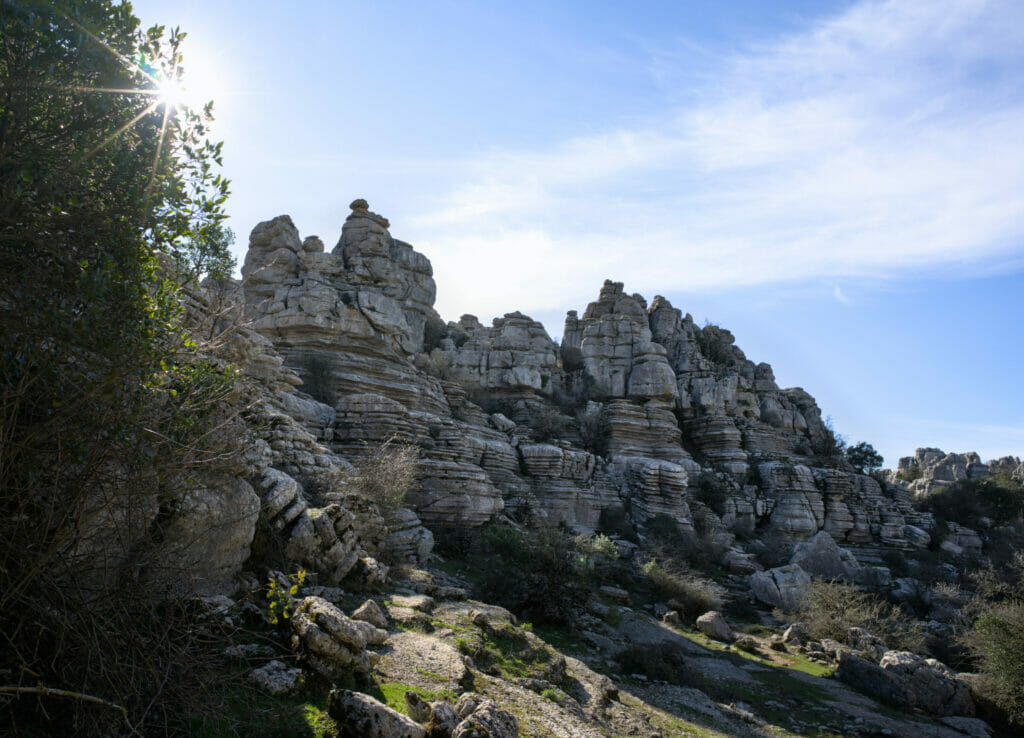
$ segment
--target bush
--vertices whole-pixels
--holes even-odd
[[[482,530],[469,556],[474,568],[483,573],[478,584],[481,599],[506,607],[522,619],[535,623],[567,624],[574,622],[574,608],[585,602],[594,586],[586,560],[581,558],[572,539],[563,530],[551,525],[543,525],[535,529],[521,530],[507,526],[492,524]]]
[[[835,432],[830,415],[824,420],[824,434],[814,442],[813,447],[817,462],[824,466],[833,467],[843,467],[846,463],[846,440],[844,436]]]
[[[726,595],[724,588],[712,581],[701,577],[684,567],[677,564],[669,563],[664,566],[660,565],[656,559],[651,559],[643,565],[642,572],[656,592],[668,602],[669,606],[690,618],[695,618],[710,610],[719,610],[724,606]]]
[[[537,441],[549,441],[565,436],[571,424],[571,420],[556,409],[546,405],[539,405],[532,409],[528,418],[528,424]]]
[[[589,401],[600,399],[596,389],[596,379],[580,364],[579,368],[572,371],[565,371],[563,378],[563,382],[553,388],[551,397],[553,402],[565,412],[569,414],[574,414],[584,409]]]
[[[922,652],[924,648],[924,635],[918,624],[905,616],[899,606],[892,606],[875,596],[860,590],[852,585],[836,581],[814,580],[811,585],[797,614],[797,619],[806,625],[809,636],[814,640],[829,638],[845,643],[848,628],[858,627],[877,637],[891,649]]]
[[[716,325],[708,323],[695,332],[695,338],[702,354],[708,359],[717,364],[732,366],[735,362],[731,333],[722,329]]]
[[[662,544],[674,547],[684,547],[686,540],[675,519],[666,513],[658,513],[647,520],[644,526],[645,532],[656,539]]]
[[[448,380],[452,378],[451,362],[448,354],[438,348],[434,348],[428,353],[421,353],[416,355],[414,361],[416,367],[427,374],[441,380]]]
[[[407,493],[412,489],[418,478],[418,449],[414,446],[402,443],[393,437],[359,457],[353,463],[357,473],[351,482],[353,492],[363,498],[375,503],[384,510],[396,509],[404,504]]]
[[[1024,602],[1016,601],[995,604],[985,610],[976,621],[968,643],[980,667],[986,696],[1006,713],[1010,720],[1020,726],[1024,726]]]
[[[582,372],[585,368],[583,357],[581,351],[576,348],[563,346],[560,351],[561,357],[561,368],[568,374],[572,374]]]
[[[896,477],[902,481],[911,482],[922,477],[923,473],[922,469],[917,465],[913,465],[897,472]]]
[[[429,353],[435,349],[439,348],[441,341],[448,335],[448,327],[439,317],[433,316],[429,316],[424,324],[423,347],[423,353]]]
[[[665,643],[654,649],[647,645],[632,644],[617,654],[615,658],[622,673],[626,675],[640,674],[654,681],[660,681],[682,686],[702,686],[698,671],[692,668],[682,647],[671,643]]]
[[[983,681],[983,692],[1016,726],[1024,726],[1024,552],[1018,552],[1010,565],[997,570],[990,565],[974,575],[978,595],[968,609],[975,614],[973,628],[965,635],[963,642],[975,660]]]
[[[771,531],[759,536],[755,539],[755,556],[757,561],[767,569],[773,568],[784,565],[789,562],[794,546],[793,541],[775,531]]]
[[[728,496],[725,485],[715,472],[703,471],[698,478],[694,498],[704,504],[718,516],[724,515]]]
[[[607,456],[611,432],[611,428],[607,412],[603,406],[590,405],[588,409],[579,411],[576,416],[579,424],[580,441],[584,449],[598,456]]]
[[[1024,513],[1024,484],[1004,473],[973,480],[963,480],[950,487],[940,489],[928,496],[916,501],[919,509],[932,512],[939,521],[953,521],[969,527],[978,527],[980,517],[988,517],[997,526],[1020,520]]]

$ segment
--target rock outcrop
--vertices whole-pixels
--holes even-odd
[[[915,513],[907,490],[853,473],[835,453],[834,438],[813,398],[800,388],[780,389],[769,364],[750,362],[727,330],[711,325],[701,327],[659,295],[652,303],[609,280],[581,315],[569,311],[560,347],[531,317],[512,311],[486,327],[471,314],[445,324],[433,309],[435,289],[429,260],[390,234],[388,221],[357,199],[335,249],[328,254],[317,237],[302,238],[287,215],[260,224],[253,230],[244,267],[244,302],[263,355],[279,355],[283,366],[263,359],[262,371],[280,384],[271,413],[268,468],[292,477],[330,524],[301,509],[300,494],[278,511],[285,488],[265,487],[263,469],[256,489],[267,501],[261,514],[297,540],[293,550],[340,575],[356,555],[389,552],[397,560],[424,560],[433,542],[420,520],[436,532],[448,526],[479,526],[503,514],[522,519],[548,518],[585,531],[596,529],[605,511],[620,510],[640,529],[657,515],[671,516],[684,534],[724,543],[723,565],[747,572],[756,568],[733,534],[756,538],[769,535],[796,542],[823,532],[846,546],[927,546],[933,524],[929,516]],[[409,496],[410,511],[389,516],[377,541],[346,539],[344,487],[348,461],[392,438],[418,449],[419,482]],[[693,505],[706,473],[718,476],[724,497],[716,509]],[[300,472],[312,457],[329,461],[310,481]],[[309,495],[310,488],[328,488],[328,494]],[[851,555],[843,566],[857,568]]]

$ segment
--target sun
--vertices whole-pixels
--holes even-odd
[[[177,109],[188,104],[186,91],[180,80],[170,79],[161,82],[157,89],[157,98],[162,105]]]

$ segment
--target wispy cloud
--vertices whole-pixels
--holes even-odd
[[[438,197],[433,210],[406,224],[420,248],[429,249],[440,283],[441,310],[475,309],[484,317],[519,307],[541,310],[591,298],[606,276],[627,281],[627,288],[647,292],[825,279],[881,278],[949,269],[991,271],[1003,263],[1019,268],[1024,247],[1024,4],[979,0],[898,0],[861,3],[792,35],[728,57],[690,82],[699,93],[656,120],[561,141],[533,150],[496,151],[452,165],[457,183]],[[686,77],[682,71],[668,72],[665,54],[658,57],[651,73],[667,80]],[[490,277],[496,257],[502,259],[500,290]]]

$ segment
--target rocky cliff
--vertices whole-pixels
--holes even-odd
[[[583,313],[568,312],[561,344],[553,341],[541,324],[516,311],[495,319],[489,328],[472,315],[444,324],[434,309],[435,288],[429,259],[389,234],[389,222],[356,199],[336,246],[329,253],[315,235],[303,239],[287,215],[261,223],[253,229],[242,273],[245,310],[260,351],[280,358],[277,400],[271,404],[269,424],[285,436],[270,440],[260,484],[274,490],[278,472],[298,478],[325,464],[328,476],[369,447],[394,439],[417,447],[420,482],[408,500],[417,517],[436,534],[450,526],[479,526],[499,516],[560,521],[585,532],[599,528],[603,514],[623,516],[640,531],[654,516],[668,515],[691,536],[709,536],[724,544],[723,562],[739,572],[757,568],[748,554],[751,541],[773,537],[799,542],[824,531],[838,543],[861,548],[869,557],[878,548],[927,546],[933,521],[911,507],[911,490],[853,472],[841,458],[814,398],[800,388],[779,388],[769,364],[749,361],[728,331],[713,325],[701,327],[659,295],[650,302],[607,280]],[[277,503],[284,524],[312,530],[292,501]],[[417,530],[417,521],[409,516],[406,530]],[[346,528],[335,518],[335,533]],[[329,534],[321,546],[334,546]]]

